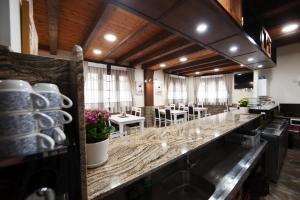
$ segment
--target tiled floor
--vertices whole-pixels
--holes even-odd
[[[271,184],[270,187],[270,194],[268,199],[271,200],[300,200],[300,150],[289,149],[283,166],[279,180],[277,184]]]

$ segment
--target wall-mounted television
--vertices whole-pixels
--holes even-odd
[[[253,72],[248,72],[246,73],[238,73],[234,75],[234,88],[237,89],[253,88]]]

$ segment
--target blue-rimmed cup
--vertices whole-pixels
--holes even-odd
[[[40,133],[33,133],[31,134],[14,137],[14,136],[7,137],[0,140],[0,158],[5,158],[13,156],[23,155],[27,155],[40,152],[54,148],[55,144],[54,140],[50,137],[44,134]]]
[[[7,112],[22,112],[31,111],[35,109],[46,109],[49,107],[49,103],[48,99],[34,91],[33,90],[31,86],[28,82],[20,80],[0,80],[0,113]]]
[[[55,123],[53,119],[47,115],[43,113],[39,112],[21,112],[19,113],[8,113],[0,114],[0,138],[15,135],[24,135],[39,132],[40,129],[45,129],[53,127]]]
[[[50,104],[48,108],[51,109],[70,108],[73,104],[72,100],[66,96],[60,93],[58,86],[54,84],[48,83],[38,83],[33,85],[33,90],[38,93],[42,95],[48,99]]]
[[[54,123],[54,127],[60,126],[66,124],[68,124],[72,122],[72,116],[68,113],[66,111],[60,110],[41,110],[40,112],[45,114],[53,119]],[[44,124],[48,122],[44,121]]]
[[[62,144],[66,139],[66,134],[65,136],[63,125],[58,126],[47,129],[45,129],[41,130],[41,134],[42,133],[49,136],[50,137],[54,140],[56,144]]]

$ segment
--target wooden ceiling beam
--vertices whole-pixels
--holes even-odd
[[[120,42],[121,43],[111,49],[110,52],[101,60],[105,60],[109,58],[110,58],[111,54],[112,55],[120,49],[123,48],[131,42],[135,38],[151,26],[152,24],[148,22],[146,22],[143,26],[136,31],[131,34]]]
[[[47,7],[48,21],[48,25],[49,43],[49,48],[50,54],[56,55],[57,54],[58,42],[58,29],[59,19],[60,5],[60,1],[58,0],[47,0]]]
[[[184,48],[166,55],[158,58],[158,59],[153,60],[143,64],[142,66],[144,69],[149,68],[160,63],[164,62],[181,57],[181,56],[185,56],[189,54],[190,54],[203,50],[204,48],[196,44],[195,44],[192,46]]]
[[[276,47],[282,46],[294,43],[300,42],[300,32],[293,34],[287,36],[274,39],[272,43],[273,46]]]
[[[201,71],[205,70],[209,70],[217,68],[227,67],[230,66],[235,65],[237,64],[233,62],[228,60],[227,62],[219,63],[221,62],[217,63],[204,65],[197,67],[195,67],[191,69],[182,71],[175,73],[176,74],[180,75],[184,75],[197,72],[199,71],[201,74]]]
[[[288,12],[290,9],[294,9],[296,7],[300,6],[300,1],[294,0],[296,1],[288,2],[283,5],[277,6],[279,7],[269,9],[268,11],[263,13],[260,17],[261,18],[265,20],[271,18],[272,18],[277,15]]]
[[[142,64],[146,62],[148,62],[152,60],[157,59],[161,57],[174,52],[190,46],[194,45],[194,43],[192,43],[184,39],[180,38],[180,40],[178,40],[164,48],[159,49],[159,50],[144,56],[135,60],[130,63],[135,66],[136,65]]]
[[[99,15],[96,20],[92,29],[90,32],[90,33],[86,38],[82,44],[84,54],[86,54],[87,51],[91,44],[96,38],[100,29],[104,24],[111,16],[111,12],[112,13],[118,8],[114,5],[109,3],[104,3],[104,4],[99,11],[100,14]]]
[[[172,67],[168,69],[165,69],[164,72],[169,73],[175,72],[179,70],[179,71],[184,69],[186,68],[190,68],[196,66],[203,65],[201,64],[206,64],[222,60],[227,60],[222,56],[218,55],[214,55],[212,56],[206,57],[200,60],[198,60],[182,64],[177,65]]]
[[[128,52],[117,59],[116,60],[117,63],[123,62],[124,61],[137,53],[150,47],[172,36],[174,36],[173,34],[165,30],[160,33],[159,33],[148,40],[142,44],[135,48],[134,48]]]
[[[236,69],[233,69],[231,68],[235,66],[227,67],[230,69],[223,69],[223,71],[213,72],[211,70],[203,72],[204,73],[195,76],[195,74],[186,75],[188,76],[192,76],[199,77],[204,76],[217,75],[226,74],[238,72],[250,72],[251,70],[247,68],[239,68],[238,69],[239,65],[236,65]]]

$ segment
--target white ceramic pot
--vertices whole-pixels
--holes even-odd
[[[87,167],[90,168],[94,168],[99,166],[105,163],[108,159],[108,151],[109,139],[107,139],[105,140],[100,142],[87,144],[86,146],[87,156]]]
[[[241,114],[248,114],[249,112],[249,107],[240,107],[239,109]]]

